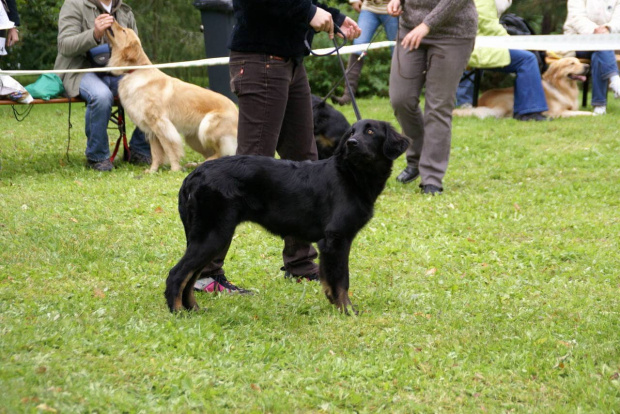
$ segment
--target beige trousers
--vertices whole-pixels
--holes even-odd
[[[467,64],[474,45],[474,39],[444,38],[439,39],[425,38],[418,49],[410,51],[402,47],[400,41],[408,32],[401,27],[392,59],[389,90],[390,100],[396,117],[405,135],[413,140],[406,153],[408,165],[418,168],[421,176],[421,185],[434,185],[442,189],[442,181],[447,169],[450,152],[452,115],[458,83]],[[424,114],[420,106],[420,97],[425,86]]]

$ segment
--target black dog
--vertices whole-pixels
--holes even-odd
[[[313,119],[314,125],[314,134],[316,141],[319,159],[325,159],[331,157],[337,147],[340,140],[350,127],[350,124],[344,115],[320,98],[312,94]]]
[[[257,156],[231,156],[203,163],[185,178],[179,193],[179,213],[184,226],[187,242],[185,254],[170,271],[166,283],[165,294],[170,311],[198,309],[194,295],[193,285],[204,266],[230,243],[237,225],[245,220],[258,223],[274,234],[292,237],[309,242],[317,242],[320,253],[320,266],[319,277],[326,295],[330,302],[346,313],[352,305],[348,295],[349,281],[349,254],[352,242],[357,233],[372,217],[374,204],[391,173],[393,161],[405,151],[410,141],[395,131],[388,123],[371,120],[362,120],[353,125],[347,137],[341,141],[333,157],[326,160],[296,162]]]

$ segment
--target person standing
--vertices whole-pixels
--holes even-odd
[[[565,35],[584,34],[593,34],[602,35],[620,32],[620,0],[605,1],[601,0],[567,0],[568,13],[563,29]],[[606,110],[608,86],[613,92],[615,98],[620,98],[620,78],[614,50],[577,52],[576,57],[590,59],[591,71],[592,94],[591,103],[595,115],[604,115]]]
[[[66,0],[60,9],[58,28],[58,52],[53,69],[81,69],[94,67],[86,55],[89,50],[106,42],[105,35],[115,19],[122,26],[131,28],[138,33],[132,9],[121,0]],[[98,171],[111,171],[114,167],[110,159],[109,142],[107,128],[115,98],[118,93],[118,83],[122,77],[99,72],[60,74],[65,89],[69,97],[81,96],[87,103],[85,129],[87,140],[86,152],[87,166]],[[130,142],[130,162],[136,164],[151,164],[150,147],[143,132],[136,127]]]
[[[317,160],[316,142],[313,133],[313,118],[310,89],[303,61],[304,56],[308,54],[304,41],[316,31],[328,33],[331,39],[334,35],[334,23],[338,25],[349,40],[359,37],[360,29],[354,21],[337,10],[318,3],[314,0],[233,0],[233,8],[236,22],[229,45],[231,52],[229,64],[232,91],[238,96],[239,113],[237,154],[274,157],[277,151],[281,158],[295,161]],[[287,236],[284,240],[283,258],[285,277],[310,280],[318,280],[317,252],[311,244]],[[210,292],[224,291],[242,293],[250,292],[236,286],[227,279],[222,268],[227,251],[203,270],[194,287],[198,290]]]
[[[451,141],[452,111],[454,107],[457,86],[473,49],[477,28],[477,13],[473,0],[391,0],[386,8],[392,16],[400,16],[400,27],[391,66],[389,91],[390,99],[396,117],[404,132],[413,141],[406,152],[407,166],[396,179],[405,184],[421,177],[421,189],[424,194],[438,195],[443,193],[443,178],[447,170]],[[423,113],[420,107],[420,96],[425,86],[425,104]]]
[[[16,44],[19,40],[19,33],[17,27],[20,26],[20,17],[17,9],[16,0],[2,0],[2,4],[0,4],[0,7],[3,7],[4,11],[7,15],[8,20],[14,25],[4,30],[0,30],[0,38],[5,38],[5,43],[6,47],[11,47]]]
[[[350,0],[352,7],[359,13],[358,24],[363,34],[353,41],[353,45],[363,44],[371,42],[375,33],[382,24],[385,31],[387,39],[391,41],[395,40],[398,29],[398,18],[387,14],[387,5],[390,0]],[[347,73],[349,84],[354,95],[356,92],[365,58],[360,59],[361,51],[350,54],[347,66]],[[340,97],[332,96],[332,102],[344,105],[351,103],[351,97],[348,88],[345,87],[343,96]]]

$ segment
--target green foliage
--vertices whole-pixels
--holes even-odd
[[[353,243],[350,264],[352,300],[361,312],[360,317],[344,317],[328,304],[318,283],[289,283],[280,272],[282,241],[251,224],[238,227],[225,267],[232,281],[258,292],[254,297],[200,294],[197,298],[203,312],[170,315],[163,296],[167,272],[183,254],[185,241],[177,210],[177,192],[188,172],[145,174],[141,168],[120,162],[112,173],[98,173],[84,168],[84,106],[74,106],[70,161],[65,160],[67,105],[38,105],[22,123],[15,122],[10,107],[0,107],[0,412],[5,412],[290,413],[340,412],[378,413],[615,413],[620,408],[620,215],[620,143],[618,135],[620,104],[611,98],[606,117],[562,119],[546,122],[519,122],[512,119],[454,119],[451,157],[443,196],[421,196],[416,182],[403,186],[394,179],[406,163],[400,156],[370,221]],[[395,122],[387,98],[359,99],[363,116]],[[199,161],[201,157],[187,147],[185,161]],[[343,108],[348,120],[355,119],[350,106]]]
[[[17,4],[21,22],[20,33],[20,42],[9,50],[9,55],[2,57],[0,63],[4,69],[52,69],[57,52],[57,26],[58,14],[63,1],[55,0],[17,0]]]
[[[201,59],[205,58],[204,36],[200,30],[201,22],[201,15],[199,10],[193,6],[190,0],[177,1],[157,0],[130,0],[126,2],[131,5],[136,17],[139,33],[144,49],[154,63],[182,62]],[[194,68],[181,68],[166,70],[169,75],[178,77],[188,81],[206,86],[206,67],[198,67]],[[207,27],[207,35],[218,35],[209,32]]]
[[[511,7],[507,12],[514,13],[525,18],[534,27],[536,34],[562,34],[562,26],[566,18],[567,11],[566,4],[566,0],[514,0]]]

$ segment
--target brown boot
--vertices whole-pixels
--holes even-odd
[[[347,77],[353,94],[357,93],[356,92],[360,76],[364,61],[364,59],[358,60],[359,55],[351,54],[347,66]],[[351,104],[351,96],[345,82],[344,93],[342,97],[338,97],[332,96],[331,99],[333,103],[337,103],[341,105]]]

